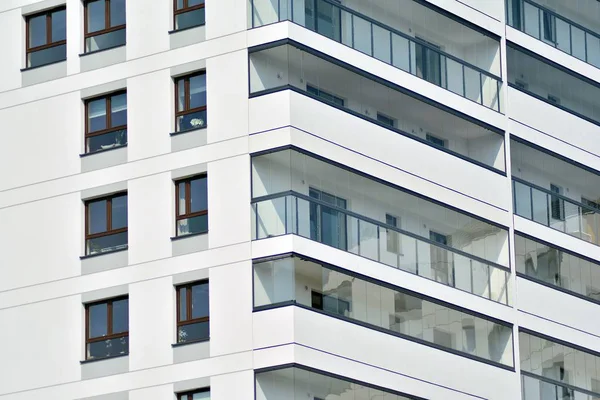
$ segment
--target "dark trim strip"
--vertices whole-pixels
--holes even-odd
[[[129,356],[129,352],[126,352],[128,353],[98,358],[82,360],[80,362],[81,365],[102,361],[125,357]]]
[[[176,241],[192,237],[204,235],[208,234],[208,230],[207,230],[203,232],[192,233],[175,236],[170,238],[171,241]]]
[[[82,256],[78,257],[81,259],[79,260],[85,260],[87,259],[105,255],[121,252],[129,250],[128,249],[128,245],[124,245],[126,246],[124,248],[110,251],[107,251],[99,253]],[[92,200],[94,199],[90,199],[88,200]]]
[[[425,237],[419,235],[385,223],[343,208],[333,205],[321,200],[307,196],[303,194],[291,190],[289,191],[276,193],[251,199],[251,204],[254,204],[265,201],[282,198],[289,196],[294,197],[332,209],[338,212],[389,230],[391,230],[419,241],[427,243],[450,252],[458,254],[467,258],[475,260],[487,265],[503,270],[509,273],[511,272],[510,268],[501,265],[494,262],[450,246],[439,243]]]
[[[426,399],[391,389],[375,385],[347,377],[321,370],[311,367],[296,363],[287,363],[269,367],[256,369],[254,370],[255,378],[255,389],[256,387],[256,375],[260,374],[284,369],[293,368],[301,369],[306,371],[336,379],[382,391],[388,393],[404,397],[411,400],[428,400]]]
[[[171,347],[174,348],[183,347],[183,346],[196,344],[208,342],[210,341],[210,337],[208,338],[204,338],[186,342],[175,343],[171,344]]]
[[[183,134],[190,133],[196,131],[197,131],[208,128],[207,127],[207,125],[204,125],[204,126],[197,128],[192,128],[184,130],[173,132],[169,133],[169,134],[171,137],[176,136]]]
[[[504,135],[504,131],[499,127],[497,127],[469,115],[465,114],[446,105],[433,100],[428,97],[415,92],[372,74],[355,66],[348,64],[336,58],[288,38],[248,48],[248,54],[284,45],[289,45],[298,49],[306,52],[345,69],[369,79],[421,101],[427,104],[466,120],[491,131]],[[497,113],[498,112],[457,94],[461,98],[468,100],[477,104],[487,110],[491,110]]]
[[[515,372],[514,366],[510,366],[493,361],[480,357],[449,348],[415,337],[406,335],[353,319],[320,310],[297,303],[290,305],[286,305],[303,309],[346,322],[382,333],[387,334],[409,341],[466,358],[510,371]],[[511,333],[511,344],[513,347],[513,354],[514,352],[514,339]],[[260,312],[269,310],[269,308],[264,308],[261,310],[255,312]]]
[[[600,397],[600,394],[581,388],[562,382],[528,372],[522,370],[521,375],[525,376],[544,382],[560,387],[563,387],[574,391],[592,396],[593,399]],[[571,397],[563,397],[567,399]]]
[[[572,255],[582,259],[596,264],[600,267],[600,261],[584,255],[573,251],[555,244],[530,235],[521,231],[515,230],[515,234],[534,241],[547,246]]]
[[[20,72],[25,72],[41,68],[56,64],[66,62],[66,57],[65,59],[52,62],[36,66],[32,67],[28,67],[20,69]]]
[[[284,85],[274,88],[268,89],[250,94],[249,97],[250,99],[286,90],[289,90],[299,94],[313,99],[361,119],[379,126],[426,145],[440,151],[456,157],[503,176],[507,176],[506,171],[501,170],[481,162],[449,149],[435,145],[435,144],[417,136],[388,125],[343,106],[334,103],[290,85]],[[492,130],[492,134],[498,134],[498,133]]]
[[[365,275],[339,267],[335,265],[321,261],[313,257],[302,254],[295,251],[288,253],[282,255],[253,259],[253,265],[259,263],[292,257],[296,257],[302,260],[311,262],[319,265],[326,269],[330,269],[371,283],[383,287],[409,295],[417,298],[471,315],[503,326],[510,327],[514,325],[512,323],[469,309],[465,308],[455,304],[449,303],[434,297],[432,297],[397,286],[387,282],[378,280],[370,276]],[[255,309],[267,307],[272,309],[272,305],[255,307]],[[289,305],[297,305],[296,301],[292,301]]]
[[[92,152],[79,154],[80,158],[83,158],[91,156],[98,154],[105,153],[110,151],[117,150],[125,148],[127,148],[127,142],[126,144],[118,146],[112,147],[114,148],[102,149]]]
[[[545,334],[528,329],[520,326],[518,331],[520,332],[546,340],[555,343],[568,347],[572,348],[591,355],[595,357],[600,357],[600,352],[569,342],[549,336]]]
[[[318,160],[376,182],[391,188],[425,200],[451,210],[489,224],[504,230],[508,230],[508,227],[474,214],[467,211],[426,196],[422,194],[397,185],[366,173],[316,154],[293,145],[286,145],[277,147],[249,154],[251,158],[287,150],[292,150]],[[251,192],[251,199],[253,195]],[[505,212],[507,210],[501,210]]]

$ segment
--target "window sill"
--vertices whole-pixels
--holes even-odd
[[[198,236],[208,234],[208,231],[203,231],[205,232],[194,233],[188,234],[172,237],[169,239],[172,241],[182,240],[183,239]]]
[[[208,128],[207,127],[205,124],[205,126],[198,128],[194,128],[181,131],[173,132],[168,134],[171,136],[171,137],[184,134],[193,132]]]
[[[168,32],[169,35],[174,34],[185,31],[201,27],[203,27],[207,24],[203,23],[205,24],[200,24],[185,28],[171,30],[169,31]]]
[[[112,254],[120,252],[127,251],[128,250],[128,246],[127,244],[124,248],[120,249],[103,252],[95,254],[86,255],[84,256],[80,256],[80,260],[83,260],[97,257],[105,255]]]
[[[94,152],[87,153],[83,153],[79,155],[82,158],[95,155],[98,154],[106,153],[107,152],[120,149],[127,148],[128,145],[126,144],[124,145],[118,146],[106,149],[102,149]]]
[[[191,345],[200,343],[204,343],[210,341],[210,337],[208,338],[191,341],[186,342],[178,343],[171,344],[171,347],[174,348],[182,347],[187,345]]]
[[[127,43],[115,46],[113,46],[108,48],[96,50],[79,54],[79,57],[84,57],[90,55],[99,53],[114,49],[127,46],[126,45],[126,44]]]
[[[100,361],[111,360],[118,358],[125,357],[129,356],[129,353],[124,353],[126,354],[121,354],[113,356],[99,358],[83,360],[81,361],[80,362],[81,365],[98,362]]]
[[[49,63],[37,66],[32,67],[28,67],[20,69],[20,72],[25,72],[41,68],[64,62],[66,62],[66,57],[65,59]]]

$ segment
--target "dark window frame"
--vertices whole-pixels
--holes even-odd
[[[99,136],[122,130],[127,130],[127,124],[113,127],[112,124],[112,106],[111,101],[113,97],[124,94],[127,95],[127,90],[125,89],[91,98],[85,100],[85,130],[84,139],[85,153],[93,154],[94,152],[88,151],[88,145],[87,140],[93,137]],[[105,100],[106,113],[105,115],[107,128],[89,133],[89,103],[102,99]],[[127,113],[128,111],[128,103],[127,105]],[[122,144],[120,148],[126,144]]]
[[[98,198],[91,199],[85,201],[85,240],[86,254],[88,253],[87,248],[88,240],[95,239],[100,237],[109,236],[116,234],[128,232],[128,220],[126,227],[116,229],[112,229],[112,200],[117,197],[128,196],[127,190],[125,191]],[[92,234],[88,234],[90,225],[89,216],[89,204],[100,201],[106,201],[106,218],[107,230],[105,231]]]
[[[192,318],[192,287],[199,285],[206,284],[208,285],[210,296],[210,290],[209,279],[204,279],[175,286],[176,292],[176,311],[177,315],[176,328],[178,334],[180,327],[197,323],[206,322],[210,324],[210,309],[209,312],[209,316],[197,318]],[[186,319],[181,322],[181,297],[180,293],[181,289],[186,289]],[[194,340],[184,341],[179,341],[179,335],[177,334],[177,343],[192,343],[205,340],[209,338],[203,338]],[[196,391],[189,394],[198,393]]]
[[[188,4],[190,0],[183,0],[183,7],[180,9],[177,8],[177,0],[173,0],[173,30],[178,31],[176,30],[186,29],[188,28],[181,28],[177,29],[176,27],[177,21],[176,23],[177,16],[183,14],[205,8],[205,1],[201,4],[190,6]],[[192,27],[202,26],[206,23],[202,24],[195,25]]]
[[[50,9],[42,12],[29,15],[26,16],[26,66],[28,63],[29,55],[38,51],[45,50],[50,48],[57,47],[62,45],[66,45],[66,39],[55,42],[52,41],[52,13],[66,10],[66,5]],[[47,16],[46,17],[46,44],[30,48],[30,19],[38,17],[43,15]],[[64,18],[66,19],[66,13]],[[65,28],[66,26],[66,21],[65,22]]]
[[[201,393],[210,392],[210,388],[202,388],[204,389],[199,389],[182,393],[177,394],[177,399],[180,400],[193,400],[193,395]]]
[[[84,43],[89,38],[102,35],[109,33],[115,32],[126,28],[127,23],[112,27],[110,25],[110,10],[111,0],[105,0],[105,14],[104,19],[105,27],[104,29],[92,32],[88,32],[88,4],[96,0],[85,0],[84,5]]]
[[[198,107],[194,108],[190,108],[190,79],[197,76],[206,75],[206,71],[203,70],[175,78],[174,82],[175,84],[175,132],[184,132],[187,130],[192,130],[193,128],[190,129],[180,130],[177,127],[177,119],[182,116],[198,112],[207,111],[207,100],[205,105]],[[184,81],[184,101],[183,110],[179,112],[179,82]],[[207,128],[206,120],[204,124],[200,129]],[[205,84],[206,82],[206,76],[205,78]]]
[[[179,235],[178,230],[178,222],[184,219],[188,219],[205,215],[208,215],[208,189],[207,192],[207,208],[196,212],[191,212],[191,205],[192,201],[191,196],[191,182],[195,180],[204,179],[208,182],[208,177],[206,173],[198,175],[181,179],[175,181],[175,235],[178,237],[188,236],[189,234],[204,233],[208,232],[208,226],[206,232],[198,232]],[[179,201],[179,188],[181,184],[185,184],[185,207],[186,213],[181,215],[180,216],[179,210],[180,206]]]
[[[113,317],[113,303],[119,301],[129,299],[129,294],[116,297],[92,302],[85,304],[85,325],[86,323],[85,334],[86,360],[90,360],[101,359],[101,357],[93,357],[93,358],[88,357],[88,344],[109,340],[117,339],[125,337],[129,337],[129,320],[128,322],[127,331],[124,332],[112,333]],[[107,334],[104,336],[99,336],[94,338],[90,338],[90,324],[89,313],[90,307],[101,304],[107,304]],[[112,358],[110,357],[102,357],[103,358]]]

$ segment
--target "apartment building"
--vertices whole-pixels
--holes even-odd
[[[600,158],[600,1],[590,0],[2,0],[0,8],[0,400],[290,400],[593,400],[600,396]]]

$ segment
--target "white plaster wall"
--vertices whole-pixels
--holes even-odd
[[[21,86],[21,74],[19,70],[24,67],[25,50],[24,49],[25,39],[21,40],[18,32],[25,31],[25,23],[21,15],[20,8],[12,9],[0,10],[0,33],[3,38],[16,37],[17,40],[4,40],[0,41],[0,51],[3,60],[0,64],[0,92],[12,90]]]
[[[167,32],[172,29],[172,2],[164,1],[153,2],[150,8],[146,2],[132,1],[126,1],[127,25],[126,32],[127,40],[127,58],[129,60],[169,50],[169,36]]]
[[[242,0],[206,0],[205,4],[206,12],[206,21],[218,21],[218,23],[207,23],[206,36],[207,39],[212,39],[232,34],[236,32],[247,30],[247,8]]]
[[[211,379],[211,399],[222,400],[231,399],[250,400],[254,399],[254,375],[253,371],[242,371],[240,372],[217,376],[213,376]]]

